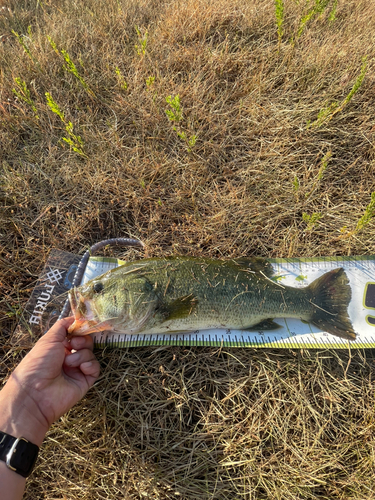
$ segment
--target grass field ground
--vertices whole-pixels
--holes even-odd
[[[191,0],[98,0],[0,0],[0,189],[1,377],[4,381],[26,350],[14,344],[11,335],[52,247],[79,253],[100,239],[129,235],[145,241],[147,257],[176,254],[219,257],[260,256],[271,257],[374,254],[375,164],[375,3],[371,0]],[[27,484],[26,499],[283,499],[375,499],[375,389],[374,356],[372,352],[293,351],[164,347],[97,352],[103,375],[88,395],[49,431],[34,473]],[[144,255],[135,251],[118,256],[136,258]]]

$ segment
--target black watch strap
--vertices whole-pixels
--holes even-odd
[[[28,477],[32,471],[38,455],[39,450],[38,446],[30,442],[23,437],[17,438],[0,431],[0,459],[6,463],[7,467],[24,477]]]

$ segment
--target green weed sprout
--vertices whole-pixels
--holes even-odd
[[[74,75],[80,82],[83,87],[90,96],[94,96],[94,92],[90,89],[88,85],[80,74],[79,74],[77,69],[74,63],[71,59],[68,53],[63,49],[62,48],[61,53],[65,59],[66,65],[63,66],[64,69]]]
[[[177,134],[182,140],[186,141],[187,139],[186,133],[184,131],[180,132],[182,131],[177,131],[176,127],[172,128],[175,130]]]
[[[340,228],[340,232],[343,233],[343,237],[350,237],[357,234],[365,228],[369,223],[375,214],[375,192],[371,192],[371,198],[370,202],[367,206],[362,216],[358,221],[355,228],[351,231],[348,230],[346,225]]]
[[[65,123],[65,119],[64,114],[60,109],[58,105],[53,99],[50,93],[46,92],[45,95],[46,95],[47,103],[52,112],[56,114],[60,118],[63,123]]]
[[[155,76],[149,76],[146,80],[146,86],[149,88],[151,88],[155,80]]]
[[[171,95],[166,97],[166,101],[172,109],[166,109],[165,112],[167,116],[170,121],[176,123],[173,129],[176,133],[178,137],[186,143],[188,151],[191,152],[196,143],[197,137],[195,134],[189,137],[187,135],[185,131],[181,130],[180,122],[182,121],[183,117],[183,112],[182,107],[180,101],[179,95],[174,96],[173,99]]]
[[[177,134],[182,140],[186,142],[188,147],[188,151],[191,151],[195,144],[196,144],[197,136],[198,135],[192,135],[189,139],[188,137],[184,131],[179,131],[175,128],[177,127],[173,127]]]
[[[332,103],[323,108],[319,111],[317,119],[313,122],[308,122],[307,124],[307,128],[318,128],[328,119],[332,116],[335,111],[339,106],[339,103],[336,101]]]
[[[135,47],[139,56],[144,56],[146,52],[148,37],[148,32],[149,31],[145,30],[145,34],[143,36],[140,29],[137,25],[135,28],[137,33],[139,45],[136,44]]]
[[[323,157],[321,161],[321,166],[318,173],[317,179],[319,182],[322,178],[324,173],[328,166],[329,161],[332,156],[332,152],[330,151],[328,151]]]
[[[330,22],[334,22],[336,19],[336,15],[338,0],[334,0],[331,12],[330,11],[329,20]]]
[[[24,37],[19,34],[14,30],[12,28],[12,32],[16,37],[18,41],[24,50],[26,54],[30,57],[33,62],[35,62],[33,57],[26,43],[25,42]]]
[[[63,112],[60,108],[56,102],[52,97],[50,93],[47,92],[45,93],[46,97],[48,106],[52,112],[58,116],[64,125],[65,129],[68,134],[68,137],[62,137],[62,140],[67,143],[71,147],[73,151],[80,155],[80,156],[87,157],[82,148],[83,146],[83,141],[81,137],[74,134],[72,122],[66,120]]]
[[[173,99],[171,95],[166,97],[166,102],[170,105],[172,109],[166,109],[165,112],[169,120],[177,123],[181,121],[183,116],[182,113],[182,109],[180,101],[179,95],[176,95]]]
[[[299,190],[300,185],[299,180],[296,174],[293,181],[293,190],[297,193]]]
[[[343,110],[346,105],[350,102],[353,97],[359,90],[362,84],[367,71],[367,56],[362,58],[362,62],[361,69],[360,73],[356,79],[352,88],[348,94],[345,98],[340,104],[336,101],[323,108],[319,111],[317,119],[311,123],[307,123],[307,128],[318,128],[324,123],[331,120],[335,115]]]
[[[195,143],[196,145],[197,135],[192,135],[188,141],[188,151],[190,152],[195,145]]]
[[[66,130],[68,133],[70,137],[63,137],[62,140],[64,141],[72,147],[73,151],[74,151],[82,156],[86,156],[82,150],[83,142],[80,136],[75,135],[73,132],[73,124],[69,121],[66,125]]]
[[[28,37],[30,41],[32,41],[32,37],[31,26],[29,26],[27,32],[28,30],[29,37],[21,35],[14,30],[13,29],[11,30],[12,34],[16,37],[19,43],[22,47],[24,51],[32,61],[38,68],[40,70],[41,70],[39,62],[35,59],[30,50],[25,40],[26,40]]]
[[[56,44],[48,34],[47,37],[47,38],[51,46],[55,52],[56,54],[60,56],[60,54]]]
[[[370,221],[374,215],[375,213],[375,192],[374,192],[372,193],[371,194],[371,200],[370,202],[367,206],[363,215],[359,220],[357,223],[356,230],[355,228],[355,233],[357,233],[363,229]]]
[[[322,214],[320,213],[316,213],[314,212],[310,215],[304,212],[302,215],[302,218],[307,225],[306,231],[311,231],[314,227],[317,222],[322,218]]]
[[[310,191],[305,195],[307,199],[312,193],[313,193],[317,186],[320,181],[322,180],[324,172],[325,172],[328,166],[328,164],[332,156],[332,152],[328,151],[323,157],[321,160],[321,164],[317,175],[313,183],[313,185]]]
[[[344,100],[341,106],[342,107],[349,103],[352,98],[358,91],[362,84],[367,71],[367,56],[366,56],[362,58],[362,62],[360,74],[357,78],[352,88],[347,96]]]
[[[331,0],[315,0],[313,5],[300,20],[296,35],[290,42],[294,45],[301,36],[307,24],[314,18],[322,14],[327,8],[331,2]],[[336,19],[337,1],[339,0],[334,0],[331,11],[329,17],[329,21],[332,22]],[[306,0],[306,6],[308,6],[310,2],[309,0]]]
[[[284,4],[283,0],[275,0],[275,11],[277,27],[278,38],[279,40],[279,44],[281,43],[284,30],[283,31],[284,17]]]
[[[34,113],[35,119],[39,120],[37,109],[34,102],[31,98],[30,92],[25,81],[21,80],[21,78],[17,77],[14,80],[18,87],[18,89],[14,88],[12,90],[19,100],[24,102],[30,106]]]
[[[84,79],[79,73],[75,65],[67,51],[63,49],[59,50],[56,44],[51,37],[47,36],[47,38],[51,46],[58,56],[62,55],[65,61],[65,65],[62,65],[64,69],[75,76],[79,81],[83,87],[90,97],[95,97],[95,93],[91,89]],[[83,67],[82,62],[81,65]]]
[[[129,89],[128,88],[128,85],[121,71],[118,66],[116,66],[115,71],[118,77],[118,80],[121,87],[125,90]]]

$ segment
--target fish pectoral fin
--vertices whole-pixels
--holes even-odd
[[[251,271],[259,273],[263,273],[266,277],[270,278],[274,276],[274,270],[271,264],[266,260],[260,257],[239,257],[241,258],[232,259],[235,263],[250,270]]]
[[[282,326],[278,324],[271,319],[266,319],[255,325],[249,328],[246,328],[246,330],[257,331],[265,330],[269,331],[278,329],[282,328]]]
[[[194,312],[198,304],[197,300],[192,294],[187,296],[181,297],[168,304],[164,304],[163,310],[168,314],[165,319],[169,320],[173,320],[182,319],[187,317]]]

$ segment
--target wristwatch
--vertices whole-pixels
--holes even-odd
[[[0,459],[6,463],[7,467],[24,477],[28,477],[31,473],[35,464],[39,450],[38,446],[30,442],[22,437],[16,438],[10,435],[0,431]]]

